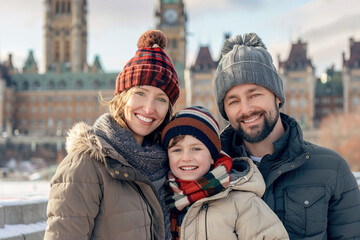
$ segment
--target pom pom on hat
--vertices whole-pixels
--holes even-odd
[[[157,47],[159,47],[164,50],[165,49],[167,45],[167,41],[164,33],[158,30],[149,30],[147,31],[141,35],[137,43],[137,45],[138,49],[143,48],[151,48],[155,46],[153,45],[157,45]]]
[[[166,93],[169,98],[172,105],[175,103],[179,95],[180,88],[177,74],[175,68],[170,59],[163,50],[166,46],[166,38],[163,32],[156,30],[149,30],[141,35],[137,43],[138,49],[134,57],[128,61],[123,69],[118,76],[116,80],[115,92],[114,95],[131,88],[135,86],[148,85],[160,88],[162,90]]]
[[[220,132],[218,124],[211,114],[209,110],[203,107],[199,106],[194,106],[183,109],[175,114],[175,115],[166,126],[162,132],[161,139],[162,144],[165,150],[167,148],[171,139],[177,136],[182,135],[190,135],[196,138],[202,142],[208,148],[213,160],[215,161],[218,159],[221,149]]]
[[[280,107],[282,107],[285,101],[285,97],[284,93],[282,80],[278,74],[271,57],[260,37],[254,33],[248,33],[250,34],[238,35],[234,38],[228,39],[224,42],[222,49],[222,58],[215,72],[214,91],[215,99],[220,113],[224,119],[228,120],[224,108],[223,100],[227,92],[234,86],[245,84],[255,84],[266,88],[272,92],[281,100]]]

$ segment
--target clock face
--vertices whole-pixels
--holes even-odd
[[[170,8],[165,10],[164,9],[163,16],[163,17],[166,23],[172,24],[176,23],[178,16],[178,11],[177,13],[176,9]]]

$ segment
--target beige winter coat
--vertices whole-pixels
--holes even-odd
[[[47,211],[48,223],[44,239],[75,240],[91,239],[106,240],[130,239],[143,240],[157,239],[163,240],[165,235],[162,210],[154,191],[152,184],[137,171],[120,155],[108,144],[102,139],[96,136],[86,124],[77,124],[71,131],[67,143],[68,155],[60,164],[55,175],[51,181],[51,187]],[[122,163],[120,167],[118,161]]]
[[[248,165],[248,170],[247,174],[231,182],[230,186],[226,190],[211,197],[202,199],[196,202],[190,207],[183,220],[181,227],[181,239],[192,240],[197,239],[202,240],[224,240],[241,239],[248,240],[265,239],[269,240],[274,239],[289,239],[286,231],[282,223],[261,198],[265,190],[265,184],[260,172],[249,158],[238,158],[233,161],[242,161],[242,165]]]

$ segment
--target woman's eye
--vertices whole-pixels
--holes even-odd
[[[146,94],[144,92],[138,91],[133,94],[135,94],[140,96],[144,96]]]
[[[166,99],[162,98],[157,98],[158,101],[163,102],[167,102]]]

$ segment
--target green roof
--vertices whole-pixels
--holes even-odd
[[[21,74],[17,74],[10,77],[15,85],[16,91],[47,91],[52,90],[56,91],[67,90],[65,91],[72,90],[98,90],[115,89],[115,81],[118,73],[100,73],[96,74],[86,73],[61,73],[63,74],[51,73],[40,74],[32,73],[25,73]]]

